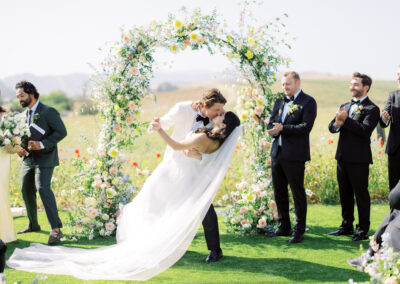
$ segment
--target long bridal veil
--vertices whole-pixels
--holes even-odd
[[[95,249],[70,248],[61,246],[51,247],[39,244],[32,244],[28,248],[16,249],[7,263],[9,267],[30,272],[53,274],[73,275],[78,278],[96,280],[147,280],[170,267],[183,256],[193,239],[223,179],[242,128],[237,127],[217,152],[206,156],[201,162],[188,158],[181,152],[176,151],[161,163],[146,181],[142,189],[135,199],[121,210],[117,232],[117,244],[106,247]]]

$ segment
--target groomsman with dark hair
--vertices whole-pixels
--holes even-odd
[[[353,98],[350,102],[343,104],[336,113],[336,116],[329,125],[329,129],[331,133],[340,133],[336,154],[337,166],[337,174],[342,212],[342,222],[340,226],[336,231],[329,233],[329,235],[352,235],[354,232],[353,224],[354,218],[354,195],[357,204],[359,219],[352,241],[366,240],[370,225],[370,199],[368,188],[369,164],[372,164],[372,157],[370,137],[378,122],[380,112],[378,107],[369,99],[367,94],[370,89],[373,80],[367,75],[356,72],[353,75],[350,86],[350,91]]]
[[[385,152],[387,153],[388,157],[388,166],[389,186],[389,190],[392,190],[396,185],[400,179],[400,89],[390,93],[387,99],[386,105],[382,111],[382,115],[379,121],[380,125],[384,128],[390,125],[390,130]],[[397,73],[397,80],[400,88],[400,64]]]
[[[309,135],[312,129],[317,113],[317,107],[316,100],[302,91],[300,78],[298,73],[293,71],[284,73],[282,79],[282,86],[285,96],[277,99],[274,105],[273,111],[268,124],[268,131],[274,138],[271,149],[271,157],[272,179],[274,190],[274,195],[278,211],[279,228],[273,233],[268,233],[265,235],[269,237],[282,236],[292,236],[288,243],[297,243],[302,241],[306,226],[307,202],[304,186],[304,180],[305,162],[310,160],[310,150]],[[291,227],[289,213],[288,185],[290,185],[294,200],[296,221],[293,234],[291,232]]]

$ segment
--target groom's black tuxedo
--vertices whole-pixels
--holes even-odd
[[[335,157],[337,161],[337,174],[342,210],[342,223],[341,227],[347,231],[353,231],[354,211],[354,194],[356,199],[359,217],[356,234],[360,234],[367,235],[370,224],[370,198],[368,188],[369,164],[372,164],[372,156],[370,144],[371,144],[370,137],[378,122],[380,112],[378,107],[367,97],[361,103],[357,112],[353,111],[352,115],[348,117],[340,128],[336,127],[334,118],[329,125],[329,131],[332,133],[340,132],[339,140]],[[341,109],[345,107],[350,112],[351,102],[341,105]]]
[[[277,205],[279,225],[280,229],[286,232],[291,230],[289,211],[288,186],[289,183],[294,198],[296,219],[295,232],[302,235],[305,231],[306,221],[307,203],[304,185],[304,178],[305,162],[310,159],[309,133],[311,132],[317,113],[317,105],[315,100],[310,96],[301,91],[293,101],[292,107],[296,106],[297,109],[283,117],[282,116],[284,110],[285,104],[284,98],[278,98],[275,103],[272,114],[269,121],[268,129],[273,129],[273,123],[283,123],[283,128],[280,134],[274,138],[271,149],[271,156],[272,178],[274,189],[274,194]],[[281,145],[278,144],[281,139]]]
[[[386,125],[381,117],[379,122],[382,127],[385,128],[390,125],[390,129],[387,143],[386,148],[386,152],[388,155],[388,161],[389,183],[389,189],[392,190],[396,185],[400,179],[400,90],[390,92],[384,109],[388,112],[391,117],[390,121]]]

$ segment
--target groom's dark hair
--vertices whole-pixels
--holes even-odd
[[[369,92],[370,89],[372,84],[372,80],[368,75],[359,73],[360,72],[354,72],[353,74],[353,78],[360,78],[361,80],[361,82],[363,86],[367,86],[369,87],[367,92]]]
[[[39,98],[39,94],[35,86],[31,83],[27,81],[23,80],[23,81],[18,82],[15,87],[15,89],[19,89],[19,88],[23,89],[24,92],[28,94],[33,94],[36,100],[37,99]]]
[[[219,103],[226,104],[227,100],[225,98],[219,90],[215,88],[213,88],[208,90],[203,94],[201,101],[201,103],[202,105],[207,107],[208,108],[212,107],[215,103]]]

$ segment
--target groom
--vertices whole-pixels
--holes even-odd
[[[29,140],[28,145],[28,150],[24,149],[17,153],[20,157],[24,157],[22,167],[22,193],[26,207],[30,226],[16,233],[20,234],[40,231],[41,229],[38,223],[37,214],[36,192],[38,191],[44,206],[48,220],[51,226],[51,231],[48,242],[49,245],[57,244],[63,236],[61,230],[62,224],[58,214],[55,196],[50,188],[52,175],[55,167],[59,165],[57,142],[58,143],[68,134],[58,112],[53,108],[39,102],[39,94],[32,83],[26,81],[22,81],[16,84],[16,96],[21,106],[28,109],[26,113],[26,123],[29,125],[32,133],[33,128],[38,129],[42,132],[38,141]]]
[[[227,101],[218,89],[214,88],[205,92],[205,93],[200,101],[191,102],[189,101],[177,103],[167,114],[160,118],[160,122],[163,129],[167,129],[174,125],[174,129],[171,136],[175,141],[184,140],[186,136],[190,131],[194,131],[201,127],[212,128],[212,119],[224,112],[223,108]],[[217,262],[223,255],[220,246],[220,242],[217,215],[212,203],[202,223],[204,230],[207,246],[210,251],[210,253],[205,261],[206,263]],[[187,155],[193,158],[201,159],[201,154],[192,152],[187,153]],[[164,158],[168,155],[171,155],[173,150],[168,146]]]

